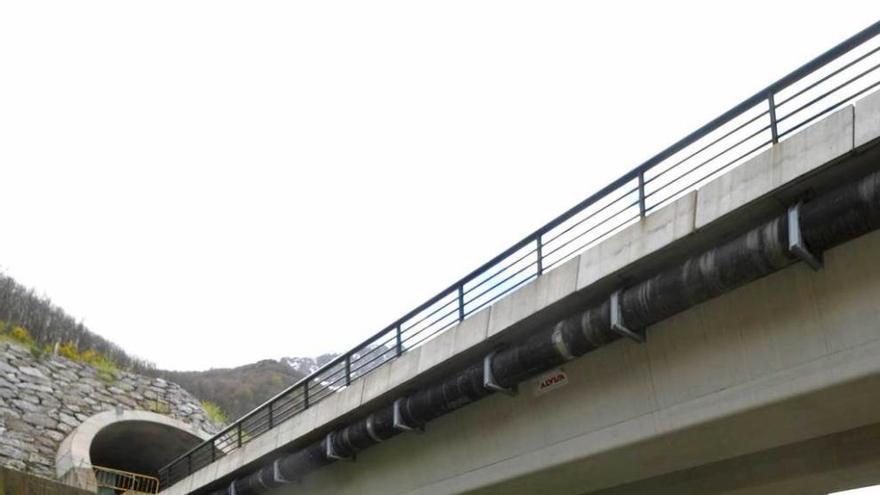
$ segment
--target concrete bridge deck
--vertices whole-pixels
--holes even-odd
[[[750,476],[773,451],[816,452],[807,447],[854,437],[872,439],[880,419],[880,268],[880,234],[875,232],[825,253],[825,269],[817,273],[800,263],[650,327],[646,345],[621,340],[564,365],[568,383],[552,392],[535,394],[536,384],[525,384],[517,397],[495,395],[430,423],[424,435],[406,434],[363,452],[356,462],[336,462],[278,493],[342,494],[561,493],[645,493],[643,482],[690,488],[667,493],[754,493],[795,476]],[[168,495],[202,493],[273,458],[279,452],[316,440],[347,420],[394,399],[410,389],[479,358],[502,343],[515,340],[599,296],[686,253],[700,250],[742,227],[781,212],[808,191],[820,191],[880,165],[880,93],[839,110],[734,169],[647,216],[411,352],[404,355],[162,492]],[[851,487],[854,479],[840,474],[880,462],[872,449],[858,460],[841,456],[835,467],[810,473],[820,490]],[[734,472],[737,465],[743,479],[758,479],[756,483],[719,481],[718,472]],[[821,456],[801,456],[801,463],[822,463]],[[869,471],[880,483],[880,470]]]

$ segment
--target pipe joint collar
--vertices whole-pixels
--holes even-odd
[[[620,289],[611,294],[610,303],[610,324],[611,330],[638,343],[644,343],[646,339],[643,332],[631,329],[626,326],[623,320],[620,299]]]
[[[406,423],[403,417],[401,409],[404,398],[399,398],[393,402],[393,428],[406,432],[410,431],[415,432],[424,432],[424,425],[412,425]]]
[[[495,379],[492,369],[492,362],[498,351],[494,351],[485,356],[483,363],[483,386],[488,390],[505,394],[511,396],[516,395],[517,391],[516,387],[507,388],[500,385]]]

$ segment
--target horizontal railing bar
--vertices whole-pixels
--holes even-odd
[[[564,255],[560,256],[557,260],[548,265],[548,270],[557,264],[562,262],[575,253],[596,242],[600,241],[610,233],[615,231],[635,219],[641,217],[641,213],[640,212],[635,215],[615,224],[607,231],[581,244],[577,247],[569,251]],[[638,204],[638,202],[632,204],[627,208],[618,213],[626,212]]]
[[[375,368],[369,369],[369,365],[374,362],[385,357],[387,361],[389,358],[386,356],[387,352],[375,355],[366,362],[357,368],[352,370],[352,374],[357,372],[362,375]],[[362,371],[366,369],[368,371]]]
[[[781,123],[790,117],[796,114],[818,102],[852,83],[877,69],[880,68],[880,62],[872,67],[860,73],[854,77],[840,84],[828,91],[818,96],[782,117],[778,118],[777,123]]]
[[[494,290],[503,284],[527,270],[537,265],[537,261],[534,261],[523,267],[499,281],[493,285],[476,296],[467,301],[466,304],[475,301],[480,298]]]
[[[402,326],[400,331],[404,332],[415,327],[431,317],[440,311],[451,305],[457,304],[457,299],[452,299],[441,306],[438,307],[417,321],[413,323],[408,326]]]
[[[580,233],[576,236],[559,245],[545,254],[545,259],[551,256],[566,246],[588,234],[629,209],[639,204],[639,200],[637,199],[634,201],[625,205],[619,210],[609,216],[601,222]]]
[[[408,332],[402,332],[402,342],[404,343],[412,337],[410,336],[417,335],[424,331],[429,329],[433,326],[439,323],[453,315],[459,312],[459,308],[456,307],[449,311],[445,314],[433,321],[429,324],[419,329]],[[455,322],[459,321],[456,317]]]
[[[811,73],[880,33],[880,21],[877,21],[844,41],[761,90],[711,121],[654,156],[632,171],[624,176],[632,180],[640,171],[644,171],[667,158],[676,152],[736,117],[766,99],[768,94],[779,92]]]
[[[769,115],[769,110],[765,110],[765,111],[755,116],[751,119],[725,134],[709,143],[703,147],[655,175],[645,180],[646,185],[650,184],[672,170],[699,154],[735,133],[765,116]],[[768,124],[763,130],[771,128]]]
[[[793,132],[816,119],[851,101],[851,100],[880,85],[880,81],[877,81],[852,95],[836,103],[829,106],[820,112],[814,115],[808,119],[787,130],[784,132],[780,133],[780,138]]]
[[[351,374],[354,375],[358,375],[362,374],[367,367],[372,363],[380,359],[389,360],[396,356],[395,352],[396,351],[392,350],[385,351],[371,354],[370,356],[358,361],[358,367],[352,367]]]
[[[436,328],[429,327],[425,327],[417,331],[410,333],[401,340],[403,344],[411,343],[417,336],[427,331],[434,332]],[[458,324],[459,322],[458,318],[455,318],[445,324],[440,328],[446,328],[451,325]],[[442,323],[443,320],[439,320],[434,323]],[[457,307],[455,311],[458,311]]]
[[[832,72],[811,84],[779,102],[776,103],[777,108],[782,106],[812,89],[836,75],[858,63],[877,52],[880,51],[880,46],[878,46],[859,57]]]
[[[463,291],[463,295],[465,296],[469,293],[488,282],[498,275],[532,255],[536,253],[537,249],[538,248],[534,248],[527,252],[518,258],[514,261],[508,264],[501,269],[483,279],[478,283],[469,287]]]
[[[456,320],[447,323],[447,324],[440,328],[435,330],[428,334],[424,336],[419,340],[413,343],[411,343],[410,348],[414,348],[428,340],[434,336],[442,332],[459,322]]]
[[[375,353],[368,359],[362,359],[357,362],[358,366],[352,368],[351,372],[353,375],[359,373],[363,373],[362,370],[366,369],[369,365],[379,359],[383,358],[387,361],[396,356],[394,349],[388,349],[381,352]]]
[[[668,197],[672,197],[689,188],[704,181],[710,177],[726,170],[727,168],[741,160],[758,151],[772,142],[772,140],[768,140],[759,144],[748,151],[720,167],[705,174],[698,179],[693,181],[682,187]],[[663,204],[661,200],[660,204]]]
[[[663,187],[653,190],[644,197],[649,198],[658,192],[662,191],[664,187],[668,187],[684,177],[694,172],[741,145],[756,137],[760,136],[760,134],[770,130],[770,125],[767,125],[716,154],[704,161],[682,173],[665,183],[661,186]]]
[[[596,216],[615,204],[624,199],[631,194],[639,190],[639,186],[634,186],[634,187],[624,192],[619,196],[606,204],[586,217],[576,222],[564,230],[543,241],[543,245],[545,249],[550,244],[580,225]],[[544,253],[545,258],[551,253]]]
[[[498,300],[511,291],[518,288],[524,284],[529,282],[536,278],[537,278],[537,274],[534,274],[521,281],[509,288],[504,291],[497,296],[493,298],[486,301],[475,308],[467,312],[467,316],[480,310],[487,305],[492,303]]]

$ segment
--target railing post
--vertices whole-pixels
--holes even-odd
[[[242,445],[242,432],[241,423],[237,423],[237,445],[239,449]]]
[[[458,292],[459,314],[459,322],[463,321],[465,317],[464,289],[464,285],[463,283],[458,286]]]
[[[210,447],[211,449],[211,459],[212,463],[216,461],[216,440],[212,438]]]
[[[307,379],[304,383],[303,388],[304,409],[307,409],[309,406],[309,382]]]
[[[543,274],[543,258],[542,247],[543,249],[542,240],[542,234],[538,234],[536,238],[537,267],[537,275],[540,276]]]
[[[398,323],[396,327],[396,356],[399,357],[401,356],[403,351],[402,334],[402,324]]]
[[[274,402],[269,402],[268,407],[268,419],[269,429],[272,429],[274,426],[274,421],[273,406]]]
[[[646,205],[645,184],[644,171],[641,171],[638,176],[638,193],[639,205],[640,217],[643,218],[646,216]]]
[[[351,356],[350,354],[346,354],[345,359],[345,368],[346,386],[350,386],[351,384]]]
[[[187,456],[187,469],[188,475],[191,475],[192,473],[192,455],[190,454],[188,455]]]
[[[776,110],[774,95],[772,91],[768,93],[769,114],[771,123],[770,124],[773,145],[774,144],[778,143],[778,132]]]

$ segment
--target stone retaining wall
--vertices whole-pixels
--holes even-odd
[[[55,459],[59,446],[67,435],[88,418],[98,413],[119,408],[130,410],[144,410],[163,414],[182,421],[196,430],[213,433],[219,429],[207,417],[198,400],[177,385],[158,378],[152,378],[126,372],[116,372],[112,378],[90,366],[55,355],[34,356],[28,348],[13,343],[0,342],[0,466],[55,479]]]

